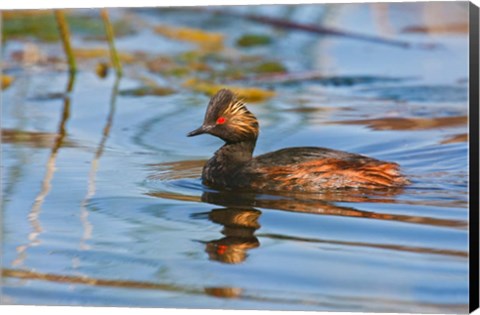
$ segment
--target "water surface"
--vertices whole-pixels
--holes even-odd
[[[5,72],[16,79],[2,96],[3,261],[2,303],[17,304],[185,307],[187,308],[282,309],[282,310],[382,311],[382,312],[441,312],[450,314],[468,311],[467,35],[458,24],[465,23],[468,11],[464,3],[228,7],[233,12],[262,14],[420,44],[435,43],[435,49],[408,49],[345,38],[319,36],[292,30],[281,30],[251,21],[218,16],[186,9],[111,10],[113,20],[128,17],[134,21],[136,32],[120,37],[116,41],[119,51],[133,54],[143,52],[145,57],[137,57],[137,63],[125,64],[125,76],[119,82],[111,70],[105,79],[94,73],[98,59],[79,60],[79,70],[70,93],[64,93],[69,79],[59,42],[46,43],[31,39],[12,39],[4,42]],[[225,56],[269,58],[282,63],[292,76],[269,76],[264,74],[222,83],[274,90],[276,96],[247,104],[260,120],[261,132],[255,153],[259,154],[290,146],[326,146],[399,163],[412,182],[411,186],[383,193],[325,192],[312,195],[270,195],[220,192],[202,186],[199,177],[204,160],[208,159],[222,142],[209,136],[186,138],[186,134],[201,124],[209,96],[182,85],[185,77],[173,77],[146,70],[138,58],[172,57],[197,50],[197,45],[163,37],[153,32],[153,25],[187,26],[225,35]],[[129,92],[148,79],[175,92],[159,97],[158,95],[133,96]],[[265,46],[242,48],[234,44],[245,33],[266,34],[274,40]],[[78,47],[96,47],[106,43],[95,38],[73,33],[73,44]],[[219,72],[229,64],[214,56],[205,62]],[[17,53],[36,50],[40,57],[32,61]],[[308,80],[290,80],[294,75],[310,75]],[[70,14],[96,15],[90,11]],[[52,63],[48,55],[61,59]]]

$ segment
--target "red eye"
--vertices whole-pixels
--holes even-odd
[[[216,122],[218,124],[224,124],[226,121],[227,120],[223,117],[219,117]]]

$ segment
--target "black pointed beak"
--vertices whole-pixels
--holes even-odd
[[[196,136],[201,134],[208,133],[211,128],[210,126],[206,126],[202,125],[202,126],[194,130],[187,134],[188,137]]]

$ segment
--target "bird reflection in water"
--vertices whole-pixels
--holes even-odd
[[[224,237],[216,240],[212,240],[206,243],[206,250],[210,259],[221,262],[231,264],[237,264],[242,262],[246,259],[248,250],[259,247],[260,243],[254,234],[256,230],[260,228],[258,221],[261,211],[254,209],[221,208],[211,210],[208,214],[208,219],[215,223],[220,224],[224,226],[222,233]]]
[[[265,199],[259,198],[257,194],[249,193],[224,192],[216,191],[214,192],[205,192],[202,194],[201,201],[212,204],[227,206],[224,208],[213,209],[206,213],[198,213],[193,215],[194,218],[207,218],[211,221],[218,224],[223,225],[222,233],[224,237],[206,242],[206,250],[211,260],[229,264],[238,264],[244,262],[248,256],[247,252],[252,249],[259,247],[260,243],[255,233],[261,226],[258,221],[262,213],[261,211],[252,207],[255,204],[286,210],[290,210],[302,212],[313,212],[322,211],[327,205],[327,212],[334,213],[340,210],[346,213],[349,209],[338,209],[339,207],[330,205],[329,207],[328,203],[317,200],[312,204],[295,199],[291,199],[277,198],[270,196]]]
[[[260,227],[259,220],[262,213],[261,209],[265,209],[321,215],[372,220],[377,220],[419,225],[441,227],[462,230],[468,228],[468,222],[461,220],[388,212],[357,209],[364,203],[395,204],[405,204],[423,206],[438,206],[437,201],[419,200],[404,200],[397,197],[404,192],[404,188],[370,191],[350,190],[325,191],[314,194],[296,193],[274,194],[260,194],[251,192],[225,191],[216,191],[197,184],[194,178],[198,178],[199,170],[205,161],[189,161],[188,165],[184,161],[154,165],[155,175],[150,180],[170,183],[167,187],[177,186],[182,189],[184,193],[180,193],[174,190],[164,189],[149,191],[147,195],[166,199],[193,202],[204,202],[216,207],[208,212],[192,214],[193,219],[207,219],[214,223],[223,225],[222,238],[208,241],[202,241],[211,260],[229,264],[240,264],[248,258],[248,251],[260,247],[260,242],[255,234]],[[366,243],[351,241],[319,239],[308,239],[312,242],[386,249],[407,252],[414,252],[464,257],[466,252],[431,248],[423,248],[401,244]],[[202,195],[185,193],[185,189],[202,189]],[[261,237],[282,238],[287,236],[270,234],[265,235]],[[297,239],[294,235],[290,237]]]

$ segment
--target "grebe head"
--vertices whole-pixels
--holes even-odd
[[[248,110],[243,102],[237,98],[233,92],[227,89],[222,89],[215,94],[211,99],[208,106],[202,126],[188,134],[189,137],[207,133],[218,137],[228,143],[232,143],[246,141],[256,141],[259,128],[257,118]]]

